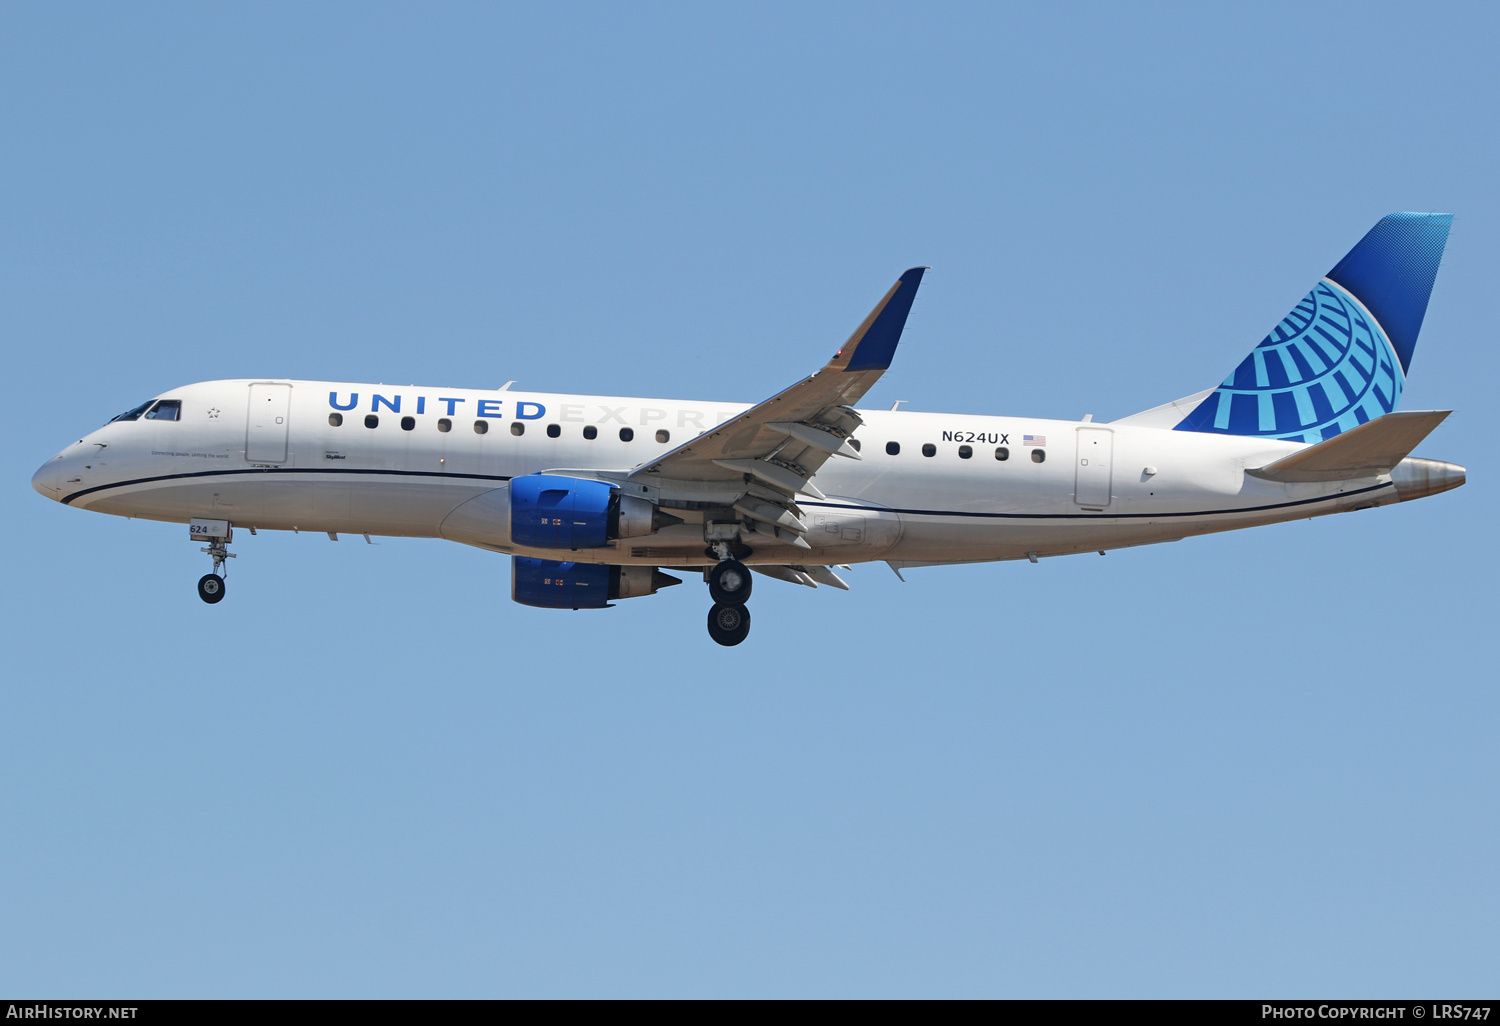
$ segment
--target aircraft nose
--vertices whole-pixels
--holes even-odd
[[[59,454],[46,462],[36,471],[32,478],[32,486],[39,493],[50,499],[61,500],[60,479],[63,457]]]

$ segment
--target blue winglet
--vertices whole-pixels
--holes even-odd
[[[887,369],[892,361],[914,299],[926,268],[916,267],[906,270],[873,313],[863,333],[851,341],[855,347],[843,371],[850,372]]]

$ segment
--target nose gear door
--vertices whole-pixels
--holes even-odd
[[[246,461],[254,463],[283,463],[287,457],[287,443],[289,424],[289,403],[291,386],[285,384],[255,383],[250,385],[249,409],[247,422]]]

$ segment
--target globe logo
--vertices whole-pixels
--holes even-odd
[[[1247,435],[1315,443],[1395,410],[1404,382],[1393,347],[1375,319],[1345,289],[1325,278],[1272,330],[1216,391],[1178,425],[1179,429]]]

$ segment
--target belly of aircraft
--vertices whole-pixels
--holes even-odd
[[[398,476],[344,477],[268,473],[253,475],[160,482],[108,491],[95,498],[83,497],[73,505],[102,512],[145,519],[185,522],[196,517],[228,520],[237,526],[261,529],[380,534],[390,536],[439,537],[438,527],[453,508],[494,486],[492,482],[406,478]]]
[[[209,517],[256,529],[445,538],[499,551],[555,559],[642,565],[695,565],[715,562],[703,540],[703,513],[677,510],[685,522],[646,537],[617,541],[604,548],[569,553],[513,547],[497,522],[490,530],[482,520],[456,533],[443,525],[463,505],[504,485],[494,480],[416,476],[400,472],[344,473],[267,471],[171,479],[110,488],[75,499],[75,506],[124,516],[178,522]],[[747,562],[835,565],[882,559],[910,562],[944,562],[1008,560],[1126,547],[1322,514],[1378,503],[1388,488],[1374,494],[1330,495],[1312,504],[1256,506],[1247,496],[1242,507],[1129,514],[1080,512],[1073,503],[1033,504],[1025,511],[888,508],[867,497],[839,496],[805,504],[807,549],[770,537],[747,536]]]

